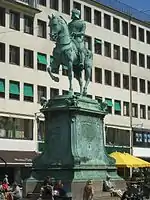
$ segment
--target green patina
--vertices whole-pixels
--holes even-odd
[[[116,171],[115,163],[114,159],[110,158],[107,154],[105,150],[104,144],[103,133],[104,128],[103,125],[103,120],[107,112],[107,104],[103,102],[99,103],[97,100],[93,100],[87,97],[76,95],[72,95],[68,94],[70,95],[65,95],[56,97],[46,102],[41,110],[41,111],[45,116],[46,127],[45,142],[44,150],[41,155],[34,160],[33,165],[34,170],[33,174],[37,179],[41,179],[47,175],[47,173],[50,174],[57,179],[76,181],[83,181],[87,180],[91,178],[94,180],[100,180],[105,178],[107,173],[111,173]],[[41,173],[37,173],[39,169]],[[114,175],[117,177],[117,174]]]
[[[75,77],[78,81],[80,86],[80,94],[87,95],[87,88],[89,84],[92,71],[93,59],[93,55],[91,51],[86,48],[84,36],[85,36],[86,24],[83,20],[80,19],[80,11],[76,9],[75,8],[72,12],[72,21],[68,24],[62,16],[54,16],[53,14],[51,18],[49,15],[49,20],[50,20],[49,24],[51,31],[50,35],[51,35],[52,40],[56,41],[56,45],[53,51],[53,59],[47,69],[50,76],[54,81],[58,82],[59,78],[55,76],[51,73],[59,69],[60,65],[62,65],[63,69],[67,69],[68,71],[69,87],[69,93],[71,93],[72,95],[73,89],[72,83],[73,77],[73,72],[75,76]],[[83,86],[82,71],[85,70],[85,84],[83,88]]]
[[[71,185],[72,183],[80,183],[92,179],[95,181],[101,181],[105,179],[108,172],[114,179],[119,179],[116,171],[115,160],[107,155],[104,145],[104,125],[103,121],[105,116],[107,113],[107,107],[112,106],[112,102],[106,99],[106,103],[104,102],[91,99],[86,96],[87,92],[87,87],[90,80],[93,58],[92,53],[84,47],[85,22],[81,20],[79,16],[80,12],[76,10],[73,10],[72,15],[72,20],[68,25],[62,17],[53,16],[50,19],[51,35],[56,41],[56,46],[53,51],[53,58],[50,63],[51,67],[48,67],[48,71],[51,77],[57,82],[59,77],[55,77],[51,72],[55,69],[59,69],[60,64],[66,66],[68,70],[69,86],[69,92],[67,95],[57,96],[54,98],[47,101],[45,98],[40,99],[42,107],[41,111],[45,117],[45,142],[43,151],[33,162],[33,169],[31,178],[27,180],[27,184],[43,180],[43,178],[49,175],[50,176],[70,184],[70,186],[66,185],[68,191],[72,192]],[[80,94],[73,94],[72,83],[72,73],[73,71],[80,85]],[[86,79],[84,88],[82,88],[82,78],[81,73],[84,68],[86,75]],[[80,199],[75,197],[72,199]]]

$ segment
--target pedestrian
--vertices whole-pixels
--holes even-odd
[[[88,180],[84,188],[83,196],[83,200],[93,200],[94,192],[92,180]]]

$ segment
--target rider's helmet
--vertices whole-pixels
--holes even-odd
[[[73,9],[72,12],[72,19],[77,18],[75,19],[80,19],[80,10],[77,9]]]

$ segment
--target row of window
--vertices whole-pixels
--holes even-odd
[[[130,134],[129,130],[118,129],[116,128],[111,128],[106,126],[105,132],[106,134],[106,143],[107,145],[120,146],[130,146]],[[136,131],[133,127],[133,147],[140,147],[149,148],[150,146],[150,131],[148,130],[136,129]]]
[[[107,57],[112,58],[116,60],[120,60],[123,62],[128,63],[129,61],[129,49],[124,47],[120,47],[120,46],[115,44],[111,44],[111,43],[107,41],[103,41],[99,39],[95,38],[94,39],[94,53],[96,54],[103,55]],[[143,53],[139,53],[133,50],[131,50],[131,64],[136,65],[137,65],[140,67],[147,67],[149,70],[150,68],[150,55],[147,55],[147,56]],[[92,49],[92,39],[90,36],[86,36],[85,39],[86,44],[87,42],[87,46],[91,51]],[[113,52],[113,56],[112,54]]]
[[[131,50],[131,63],[135,65],[137,65],[137,64],[141,67],[145,67],[145,64],[149,70],[150,68],[150,55],[145,56],[144,54],[140,53],[138,55],[139,55],[139,59],[137,57],[137,53],[136,51]],[[10,45],[9,48],[9,63],[11,64],[20,65],[20,48],[16,46]],[[28,49],[24,49],[24,66],[29,68],[33,68],[34,64],[34,53],[33,51]],[[38,58],[38,69],[41,70],[46,71],[47,60],[47,56],[46,54],[38,53],[37,60]],[[95,38],[94,49],[95,54],[103,55],[102,54],[102,44],[101,40]],[[106,41],[104,43],[104,56],[109,57],[111,58],[112,56],[112,50],[111,52],[112,44]],[[121,50],[120,46],[114,44],[113,47],[113,58],[117,60],[121,60]],[[5,43],[0,43],[0,62],[5,62],[6,52],[6,50]],[[125,62],[129,62],[129,50],[126,48],[122,47],[122,61]],[[89,48],[91,48],[92,43],[90,38],[87,35],[86,40],[87,43]],[[137,63],[137,61],[138,59],[139,61],[139,63]]]
[[[121,88],[129,90],[129,76],[125,74],[121,74],[117,72],[113,72],[109,70],[104,70],[100,68],[95,67],[95,82],[98,83],[107,85],[112,86],[119,88]],[[149,80],[145,81],[147,80],[141,78],[135,77],[132,76],[131,85],[132,83],[132,91],[136,91],[137,92],[150,94],[150,82]],[[104,75],[104,79],[103,77]]]
[[[9,83],[9,98],[12,99],[16,100],[20,100],[20,82],[12,80],[10,80]],[[25,83],[23,85],[23,91],[24,101],[34,102],[34,86],[33,84]],[[47,98],[47,88],[43,86],[37,86],[37,103],[39,103],[41,99],[41,97],[43,97]],[[6,93],[5,86],[5,79],[0,79],[0,98],[5,98]],[[54,98],[52,97],[59,95],[59,89],[54,88],[50,88],[50,98]]]
[[[9,63],[12,64],[16,65],[20,65],[20,48],[16,46],[10,45],[9,48]],[[24,49],[24,67],[31,68],[35,67],[34,66],[34,53],[33,51],[28,49]],[[46,54],[38,53],[37,54],[37,69],[39,70],[46,71],[46,69],[48,62],[47,63],[47,58]],[[5,54],[6,52],[5,43],[0,43],[0,62],[5,62],[6,58],[6,54]]]
[[[123,102],[125,101],[121,102],[120,100],[115,100],[113,101],[112,99],[106,98],[104,99],[103,100],[107,103],[108,107],[108,113],[111,114],[127,116],[128,117],[130,115],[129,102]],[[132,103],[132,117],[137,118],[143,119],[147,119],[150,120],[150,106],[148,106],[141,104],[139,105],[135,103]],[[94,98],[97,99],[100,103],[102,100],[102,99],[103,98],[95,96],[97,97]]]
[[[108,107],[108,111],[111,115],[112,114],[114,110],[114,114],[119,115],[123,114],[125,116],[129,116],[129,102],[123,102],[123,113],[121,110],[122,106],[121,105],[121,101],[119,100],[114,100],[114,102],[113,103],[112,99],[106,98],[105,100],[107,103]],[[10,80],[9,83],[9,98],[12,99],[16,100],[20,100],[20,83],[16,81]],[[24,83],[23,90],[24,101],[34,102],[34,87],[32,84]],[[150,106],[140,105],[140,118],[142,119],[146,119],[150,120]],[[41,97],[43,97],[47,98],[47,88],[44,86],[37,86],[37,101],[40,102]],[[5,98],[5,81],[4,79],[0,79],[0,96],[1,98]],[[58,95],[59,95],[59,89],[54,88],[50,88],[50,98],[52,98]],[[138,104],[133,103],[132,107],[133,107],[132,111],[133,117],[138,117]],[[94,98],[98,100],[98,101],[102,101],[102,98],[97,96]],[[64,90],[63,91],[62,93],[65,94],[68,92]],[[90,97],[92,98],[93,97],[89,95],[89,97]],[[146,112],[146,108],[147,110],[147,115]]]
[[[130,35],[129,34],[129,26],[128,22],[122,20],[122,24],[120,23],[120,19],[113,17],[113,20],[111,20],[111,16],[107,14],[104,13],[104,15],[102,18],[102,14],[99,10],[94,10],[94,24],[100,26],[101,26],[102,22],[101,21],[103,17],[104,21],[104,28],[111,30],[112,30],[117,33],[121,33],[126,36]],[[136,27],[135,25],[131,24],[130,31],[131,29],[131,38],[136,39],[137,39],[138,36],[139,41],[144,42],[146,41],[149,45],[150,43],[150,31],[146,30],[146,34],[144,29],[140,27]],[[10,10],[9,13],[9,27],[12,29],[20,31],[20,13]],[[24,32],[33,35],[34,33],[34,20],[31,16],[24,15]],[[38,19],[37,23],[38,27],[38,36],[43,38],[47,38],[47,22]],[[91,8],[86,6],[84,6],[84,20],[88,22],[92,22],[91,13]],[[68,14],[70,14],[70,0],[62,0],[62,12]],[[5,8],[0,7],[0,26],[5,26],[6,20],[5,14],[6,14]],[[53,10],[58,10],[59,7],[58,0],[50,0],[50,8],[55,9]],[[77,2],[73,1],[73,7],[78,9],[81,10],[81,4]],[[43,1],[39,2],[40,4],[46,6],[46,0],[41,0]],[[122,25],[122,31],[121,29],[121,25]],[[138,33],[137,35],[137,30],[138,28]]]
[[[112,16],[105,13],[102,16],[102,12],[98,11],[99,10],[94,9],[94,22],[93,22],[92,17],[92,10],[90,7],[86,6],[84,6],[84,14],[83,16],[85,21],[91,23],[94,23],[95,25],[100,26],[103,24],[103,27],[109,30],[111,30],[115,32],[115,33],[119,33],[126,36],[129,36],[129,23],[126,21],[118,19],[120,18],[112,17]],[[130,28],[130,32],[131,38],[136,39],[137,39],[142,42],[147,42],[145,43],[150,44],[150,31],[144,29],[133,24],[131,24]],[[62,0],[62,12],[66,14],[70,14],[70,0]],[[50,8],[55,10],[59,10],[59,1],[57,0],[50,0]],[[75,1],[73,3],[73,7],[76,8],[81,11],[81,4]],[[40,0],[39,4],[46,6],[46,0]]]

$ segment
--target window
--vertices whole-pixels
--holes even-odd
[[[93,71],[92,69],[91,72],[90,81],[92,81],[92,77]],[[86,72],[84,70],[84,80],[86,80]]]
[[[24,32],[29,34],[33,35],[33,18],[29,16],[25,15],[24,18]]]
[[[120,88],[120,74],[116,72],[114,74],[114,87],[116,87]]]
[[[102,41],[98,39],[95,38],[94,42],[94,46],[95,54],[103,55],[102,54]]]
[[[131,51],[131,64],[137,65],[137,52],[132,50]]]
[[[129,53],[128,49],[123,47],[122,50],[122,58],[123,62],[124,62],[128,63],[129,59]]]
[[[5,44],[4,43],[0,43],[0,62],[5,62]]]
[[[126,36],[128,36],[128,22],[122,21],[122,34]]]
[[[104,53],[106,54],[103,54],[107,57],[111,57],[111,43],[107,42],[104,42]]]
[[[20,139],[32,140],[33,138],[33,120],[27,119],[23,119],[7,117],[0,117],[0,129],[2,130],[0,134],[0,137],[3,138]]]
[[[107,105],[107,110],[109,114],[112,114],[112,105],[113,107],[112,99],[110,99],[106,98],[105,101]]]
[[[68,70],[66,68],[62,67],[62,75],[67,76],[68,76]]]
[[[4,79],[0,79],[0,98],[5,98],[5,80]]]
[[[73,8],[81,11],[81,4],[75,1],[73,1]]]
[[[114,103],[114,111],[115,115],[121,115],[121,101],[115,100]]]
[[[113,31],[117,33],[120,33],[120,20],[114,17],[113,20]]]
[[[104,28],[111,30],[111,19],[110,15],[104,14]]]
[[[147,93],[150,94],[150,81],[147,81]]]
[[[37,102],[40,103],[41,101],[41,97],[43,97],[47,98],[47,88],[43,86],[37,86],[37,95],[38,97]]]
[[[47,33],[46,26],[47,28],[46,23],[47,22],[40,20],[38,20],[37,25],[38,23],[38,37],[45,38],[46,38]]]
[[[142,119],[146,119],[146,106],[144,105],[140,105],[140,118]]]
[[[26,49],[24,49],[24,67],[33,68],[33,51]]]
[[[20,28],[20,14],[16,12],[12,11],[10,11],[10,28],[16,30],[18,30],[19,32]]]
[[[102,97],[96,96],[95,95],[95,100],[96,100],[100,103],[104,102],[103,101]]]
[[[94,10],[94,24],[98,26],[101,26],[101,12],[96,10]]]
[[[95,82],[98,83],[102,83],[102,69],[100,68],[95,67]]]
[[[20,48],[15,46],[11,46],[10,44],[9,51],[9,63],[11,64],[20,65]]]
[[[107,70],[105,70],[105,85],[110,85],[111,87],[112,83],[112,75],[111,71]]]
[[[47,65],[47,58],[46,54],[38,53],[37,56],[37,69],[42,71],[46,71]]]
[[[131,24],[131,38],[136,39],[137,38],[136,27],[135,25]]]
[[[91,99],[92,99],[92,95],[88,94],[87,93],[87,97]]]
[[[147,55],[147,68],[150,69],[150,55]]]
[[[150,106],[148,106],[147,114],[148,118],[149,121],[150,119]]]
[[[58,0],[50,0],[50,8],[56,10],[60,9],[59,8],[59,5]]]
[[[50,98],[54,98],[54,97],[59,95],[59,89],[54,88],[50,88]]]
[[[128,146],[129,148],[130,142],[130,135],[129,130],[123,130],[115,128],[106,127],[106,144],[110,145],[114,147],[116,146],[120,146],[121,150],[123,146]],[[117,151],[117,148],[116,149]]]
[[[34,92],[33,85],[32,84],[24,83],[24,101],[33,102],[34,100]]]
[[[129,89],[129,76],[127,75],[123,75],[123,89]]]
[[[129,116],[129,102],[123,102],[123,115],[125,116]]]
[[[91,8],[86,6],[84,6],[84,20],[91,23]]]
[[[116,45],[114,45],[114,53],[113,51],[114,55],[114,59],[119,60],[120,60],[120,46]]]
[[[92,38],[89,36],[85,36],[85,43],[86,47],[90,50],[92,50]]]
[[[39,0],[39,4],[43,6],[46,6],[46,0]]]
[[[66,90],[62,90],[62,95],[68,95],[69,92]]]
[[[150,44],[150,31],[146,31],[147,44]]]
[[[140,142],[141,144],[143,141],[143,136],[142,132],[134,132],[134,145],[138,144],[138,146]]]
[[[144,79],[140,79],[140,91],[141,93],[145,93],[145,80]]]
[[[62,0],[62,12],[66,14],[70,15],[70,0]]]
[[[144,29],[143,28],[139,28],[139,41],[145,42],[144,41]]]
[[[138,87],[137,78],[136,77],[132,77],[132,90],[134,91],[138,91]]]
[[[13,81],[9,81],[9,98],[12,99],[16,100],[20,100],[20,86],[19,82]]]
[[[0,7],[0,26],[5,26],[5,8]]]
[[[141,67],[145,67],[145,55],[141,53],[139,53],[139,66]]]
[[[136,118],[138,117],[138,105],[134,103],[132,105],[132,116]]]

